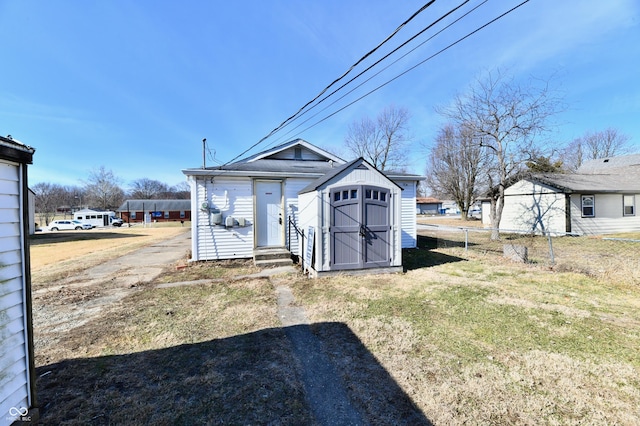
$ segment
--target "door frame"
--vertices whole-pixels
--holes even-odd
[[[284,232],[285,228],[284,223],[284,181],[281,179],[253,179],[253,192],[254,196],[253,199],[254,221],[254,248],[263,247],[280,247],[284,246],[285,237]],[[260,183],[264,183],[279,184],[280,190],[280,194],[279,207],[278,211],[280,223],[279,222],[278,240],[277,244],[259,245],[258,237],[259,235],[259,226],[263,225],[268,226],[268,220],[263,224],[258,218],[258,208],[259,204],[258,199],[259,198],[258,187]]]
[[[329,202],[330,214],[329,221],[330,227],[329,234],[330,266],[331,270],[349,270],[366,269],[378,267],[387,267],[391,265],[391,259],[393,255],[392,228],[392,210],[395,205],[391,198],[392,194],[391,188],[369,184],[357,183],[359,184],[346,184],[329,189],[330,204]],[[336,231],[355,233],[355,225],[343,226],[336,226],[334,220],[334,202],[344,205],[343,198],[337,202],[334,194],[348,192],[350,201],[354,199],[350,194],[352,190],[357,190],[357,206],[358,215],[357,219],[359,231],[357,244],[352,248],[357,251],[358,262],[336,267],[335,257],[336,255],[334,235]],[[376,239],[376,232],[384,232],[380,228],[384,226],[387,237],[386,259],[382,261],[370,261],[367,257],[368,244],[372,238]],[[364,223],[367,216],[365,209],[368,203],[380,205],[384,203],[386,210],[386,225],[372,225]],[[375,192],[379,194],[384,191],[386,199],[382,201],[378,199],[369,199],[365,196],[368,191]],[[345,204],[355,204],[349,202]]]

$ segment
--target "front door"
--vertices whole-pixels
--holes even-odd
[[[282,191],[282,183],[279,181],[256,181],[255,185],[256,203],[256,215],[255,220],[257,240],[256,243],[258,247],[281,246],[283,245]]]
[[[390,265],[390,193],[388,189],[370,186],[346,186],[334,189],[330,192],[331,202],[331,229],[330,227],[332,269],[336,270],[347,269],[357,269],[377,267],[385,267]]]

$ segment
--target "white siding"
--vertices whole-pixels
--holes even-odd
[[[0,329],[0,420],[10,422],[6,415],[11,407],[29,407],[28,351],[26,334],[24,269],[22,252],[21,203],[21,193],[20,166],[0,162]]]
[[[253,232],[254,226],[253,203],[253,184],[250,178],[233,179],[218,177],[214,177],[212,182],[212,178],[198,179],[191,185],[195,185],[195,198],[192,190],[192,235],[193,241],[192,260],[213,260],[239,258],[250,258],[253,254],[254,241]],[[227,216],[246,219],[246,226],[229,228],[211,223],[211,209],[219,209],[223,218],[223,224]],[[202,207],[206,201],[208,208]]]
[[[526,180],[521,180],[505,190],[505,203],[500,224],[500,229],[506,231],[520,231],[528,233],[532,232],[537,233],[545,232],[560,233],[566,233],[565,194],[549,186]]]
[[[310,184],[314,179],[310,179],[289,178],[285,180],[285,209],[287,220],[285,223],[285,246],[289,240],[288,230],[289,232],[288,219],[291,215],[294,223],[302,230],[305,230],[306,235],[306,228],[302,228],[300,223],[298,193],[304,188]],[[290,249],[291,253],[299,255],[299,239],[296,232],[292,226],[291,233],[291,245]]]
[[[626,232],[636,232],[640,231],[640,217],[637,210],[640,194],[635,194],[636,206],[636,211],[634,216],[623,216],[623,203],[622,194],[571,194],[571,209],[572,227],[571,231],[574,233],[590,235],[596,235]],[[595,199],[595,217],[582,217],[581,202],[581,195],[594,195]]]
[[[402,189],[403,189],[401,197],[402,201],[401,206],[401,228],[402,248],[415,248],[417,244],[416,208],[416,190],[417,182],[408,182],[397,182]]]
[[[314,250],[317,262],[322,263],[320,256],[321,254],[318,247],[322,247],[318,239],[322,237],[319,209],[320,196],[318,192],[309,192],[311,193],[300,194],[298,201],[298,208],[299,226],[304,232],[307,237],[309,226],[314,227],[315,234],[314,245],[315,245]],[[304,255],[307,251],[307,244],[309,244],[308,240],[305,240]]]

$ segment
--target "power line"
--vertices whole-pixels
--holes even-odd
[[[343,75],[336,79],[322,90],[318,95],[308,102],[294,114],[285,120],[268,134],[261,139],[246,150],[235,157],[223,165],[231,163],[251,150],[285,126],[289,122],[295,119],[307,106],[311,104],[320,97],[335,84],[342,79],[358,65],[385,44],[392,38],[404,27],[417,16],[433,4],[434,4],[436,0],[430,0],[395,29],[389,36],[361,58],[348,69]]]
[[[463,19],[489,1],[485,0],[474,7],[413,48],[377,72],[360,83],[313,115],[303,121],[276,141],[281,140],[306,123],[341,100],[404,58],[437,36]],[[300,117],[310,111],[336,92],[355,80],[373,67],[373,65],[368,68],[328,95],[315,105],[300,115]],[[421,31],[402,45],[395,49],[392,53],[402,47],[429,28],[468,2],[466,1],[455,8],[451,10],[440,18]],[[374,65],[378,64],[381,60],[375,63]]]
[[[423,60],[387,81],[347,104],[316,122],[298,133],[299,135],[312,128],[363,99],[413,70],[430,60],[475,34],[519,8],[531,0],[524,0],[524,1],[481,26],[450,44]]]

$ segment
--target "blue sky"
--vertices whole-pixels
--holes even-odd
[[[133,179],[150,178],[174,185],[185,180],[181,169],[202,166],[202,138],[208,141],[207,165],[226,162],[251,146],[308,101],[427,2],[423,1],[313,0],[247,1],[243,2],[201,1],[60,0],[48,2],[0,0],[0,23],[3,35],[0,44],[0,134],[9,135],[37,149],[29,171],[30,184],[46,182],[80,186],[91,170],[102,166],[113,171],[125,188]],[[587,132],[613,127],[630,137],[636,151],[640,151],[640,7],[638,0],[532,0],[509,15],[339,113],[305,131],[298,132],[397,75],[514,6],[521,1],[495,0],[484,3],[470,16],[427,43],[295,131],[285,130],[261,144],[258,150],[298,137],[320,146],[341,150],[349,123],[366,116],[373,118],[390,103],[410,110],[410,124],[414,138],[411,172],[424,174],[426,161],[422,145],[431,141],[444,121],[433,108],[447,104],[485,71],[500,66],[519,80],[530,77],[549,78],[568,108],[556,117],[551,140],[559,146]],[[438,0],[387,44],[395,47],[459,3]],[[482,2],[471,0],[461,9],[466,11]],[[430,31],[410,48],[434,33]]]

